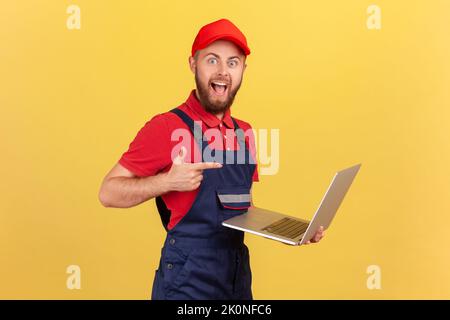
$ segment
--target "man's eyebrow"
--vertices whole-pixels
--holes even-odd
[[[205,57],[209,55],[212,55],[218,58],[220,58],[220,56],[214,53],[210,52],[206,54]]]
[[[211,55],[215,56],[215,57],[220,59],[220,56],[212,52],[210,52],[206,54],[205,57],[209,56],[207,55]],[[231,56],[233,57],[229,57],[228,60],[236,58],[240,60],[241,60],[239,56]]]

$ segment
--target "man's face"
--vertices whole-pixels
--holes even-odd
[[[195,75],[197,97],[204,108],[209,112],[216,114],[225,112],[232,105],[235,96],[240,87],[242,81],[243,73],[246,67],[245,61],[246,57],[239,47],[229,41],[219,40],[214,42],[204,49],[197,51],[195,57],[189,57],[190,66]]]

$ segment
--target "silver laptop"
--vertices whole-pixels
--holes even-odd
[[[311,240],[319,227],[322,226],[327,230],[356,175],[361,165],[359,164],[337,172],[333,178],[318,208],[311,221],[304,220],[299,218],[264,209],[251,206],[246,213],[234,217],[223,222],[224,226],[262,236],[293,245],[301,245]]]

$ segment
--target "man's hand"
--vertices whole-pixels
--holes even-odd
[[[312,239],[305,243],[305,245],[312,243],[316,243],[320,241],[325,235],[323,226],[320,226],[318,230],[317,230],[315,234],[312,238]]]
[[[221,168],[222,164],[214,162],[185,163],[185,159],[187,152],[186,147],[181,147],[179,154],[173,159],[173,164],[168,172],[166,176],[166,181],[168,185],[168,190],[173,191],[189,191],[197,189],[200,185],[203,178],[203,170],[208,169]]]

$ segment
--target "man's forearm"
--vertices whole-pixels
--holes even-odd
[[[169,188],[166,182],[166,173],[161,173],[156,175],[143,178],[135,177],[111,177],[104,180],[99,195],[100,202],[106,207],[125,208],[132,207],[153,198],[161,195],[169,191]]]

